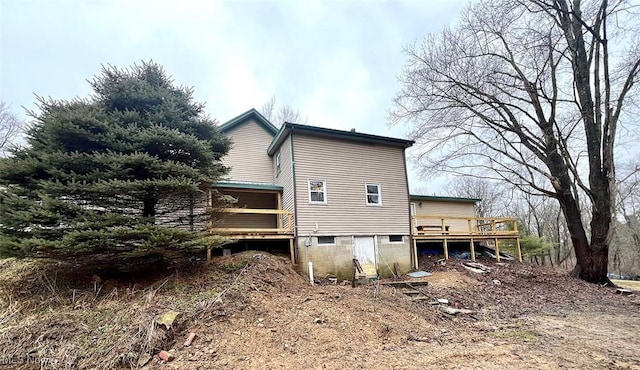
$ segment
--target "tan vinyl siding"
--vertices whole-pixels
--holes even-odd
[[[248,182],[263,183],[272,184],[274,177],[272,165],[272,159],[267,155],[266,151],[273,138],[265,129],[252,120],[248,121],[224,133],[232,139],[232,147],[228,154],[223,159],[223,164],[231,168],[229,175],[227,177],[229,181]]]
[[[429,200],[414,200],[411,202],[415,204],[416,215],[421,216],[441,216],[445,218],[445,225],[449,227],[450,231],[468,231],[468,222],[465,220],[457,220],[451,219],[447,220],[446,217],[468,217],[472,218],[476,217],[474,203],[453,202]],[[418,220],[418,224],[439,225],[441,221],[436,219]],[[471,224],[475,225],[475,221]]]
[[[293,181],[292,168],[291,143],[291,136],[289,136],[281,145],[279,149],[281,159],[281,173],[275,178],[275,167],[274,170],[274,183],[283,187],[282,200],[282,209],[293,211],[295,211],[294,206]],[[287,227],[291,226],[285,222],[282,226]],[[273,160],[275,164],[275,155],[279,152],[276,152],[273,157]]]
[[[409,203],[403,153],[403,148],[391,146],[348,141],[323,137],[315,137],[293,133],[296,168],[297,211],[299,235],[312,234],[317,222],[318,228],[316,235],[370,235],[397,234],[406,235],[410,232],[409,219]],[[326,180],[327,194],[327,205],[309,204],[308,179]],[[365,183],[381,184],[382,206],[366,206]]]

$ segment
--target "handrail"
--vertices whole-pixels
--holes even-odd
[[[235,214],[275,215],[276,217],[275,227],[271,228],[223,227],[214,227],[210,223],[209,231],[214,233],[229,234],[294,234],[293,216],[293,212],[289,210],[279,209],[263,209],[241,208],[224,208],[219,210],[220,213]]]
[[[483,236],[514,236],[518,235],[517,223],[518,219],[509,217],[472,217],[454,216],[432,215],[412,215],[412,235],[419,235],[432,236],[436,235],[463,236],[467,235],[472,236],[476,235]],[[431,219],[431,224],[424,224],[429,222]]]
[[[292,211],[288,210],[278,209],[262,209],[240,208],[224,208],[219,211],[223,213],[247,214],[292,214]]]

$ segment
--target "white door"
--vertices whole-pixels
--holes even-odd
[[[356,260],[357,258],[368,278],[369,277],[377,277],[376,259],[375,244],[374,237],[370,236],[363,237],[357,236],[359,237],[354,237],[354,253]]]

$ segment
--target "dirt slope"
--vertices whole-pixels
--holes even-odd
[[[292,269],[286,259],[259,252],[246,253],[221,258],[206,267],[194,267],[190,273],[135,282],[111,281],[96,283],[89,280],[63,283],[31,274],[23,262],[0,263],[0,289],[5,303],[0,318],[0,359],[14,359],[8,368],[35,368],[19,359],[49,359],[42,368],[91,368],[200,369],[224,368],[235,369],[417,369],[421,368],[488,369],[523,368],[640,369],[640,307],[637,296],[619,296],[611,289],[584,283],[549,270],[516,263],[497,265],[492,261],[480,261],[493,270],[483,274],[470,272],[458,261],[449,261],[443,266],[423,260],[422,268],[435,274],[426,278],[430,285],[420,289],[424,300],[414,301],[398,288],[387,287],[378,282],[358,286],[323,284],[312,286]],[[183,313],[170,331],[159,328],[153,323],[158,316],[170,309]],[[443,312],[441,306],[429,303],[438,299],[448,299],[451,308],[470,309],[472,313],[453,315]],[[168,350],[176,358],[170,362],[160,361],[155,354],[162,349]],[[181,345],[191,331],[198,334],[190,348]],[[22,281],[22,290],[11,279]]]

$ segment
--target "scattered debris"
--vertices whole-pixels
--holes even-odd
[[[460,260],[470,260],[471,258],[471,253],[469,252],[460,252],[454,251],[449,253],[450,257]]]
[[[321,318],[317,317],[314,319],[314,323],[318,324],[322,324],[326,323],[326,319]]]
[[[331,284],[336,285],[337,285],[337,281],[338,281],[337,277],[333,276],[329,276],[328,279]]]
[[[407,275],[413,278],[418,278],[430,276],[432,275],[432,273],[420,270],[418,271],[407,273]]]
[[[141,368],[145,366],[150,360],[151,362],[152,357],[150,354],[146,353],[144,353],[138,358],[137,363],[138,367]]]
[[[163,350],[162,350],[158,353],[158,357],[163,361],[168,362],[172,361],[175,357],[174,355],[167,351]]]
[[[616,290],[616,294],[629,295],[633,294],[633,291],[625,288],[617,288]]]
[[[472,310],[466,309],[459,309],[448,306],[443,305],[439,308],[444,312],[451,315],[464,314],[472,314],[473,312]]]
[[[192,332],[191,332],[183,344],[184,347],[187,347],[191,345],[196,336],[196,333]]]
[[[431,340],[430,338],[420,337],[416,337],[411,334],[407,336],[407,340],[409,341],[422,342],[430,342]]]
[[[493,259],[496,259],[495,250],[489,247],[484,247],[483,254]],[[505,254],[501,252],[499,253],[501,261],[502,260],[512,261],[516,259],[513,256]]]
[[[496,279],[493,279],[492,281],[494,285],[499,286],[502,284],[500,280]]]
[[[164,326],[166,330],[170,330],[173,325],[177,319],[181,316],[181,313],[176,311],[168,311],[156,319],[156,324],[159,326]]]
[[[425,280],[406,280],[402,281],[393,281],[381,282],[381,284],[392,287],[400,287],[404,285],[406,287],[415,289],[416,286],[426,286],[430,283],[429,282]]]
[[[437,301],[439,304],[443,304],[447,305],[449,304],[449,300],[447,299],[446,299],[440,298],[442,299],[437,299]]]
[[[491,268],[484,265],[480,263],[472,262],[465,262],[461,265],[467,269],[475,273],[483,273],[490,272]]]

